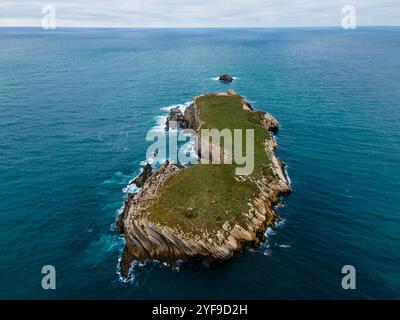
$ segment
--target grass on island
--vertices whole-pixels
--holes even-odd
[[[177,227],[186,232],[197,234],[206,230],[210,232],[221,227],[226,220],[233,221],[243,226],[242,213],[249,210],[248,203],[257,191],[256,186],[250,180],[240,181],[234,180],[236,164],[212,164],[208,165],[200,164],[194,165],[172,176],[166,183],[160,192],[160,197],[151,203],[148,209],[150,219],[173,227]],[[270,159],[268,159],[264,149],[263,141],[269,137],[269,133],[265,131],[260,122],[261,112],[250,112],[243,110],[240,96],[201,96],[197,101],[200,111],[200,117],[204,121],[203,128],[223,130],[225,128],[232,129],[254,129],[254,146],[255,158],[254,170],[251,176],[256,178],[260,175],[262,170],[269,170]],[[246,135],[243,131],[243,142]],[[242,151],[245,152],[245,145],[243,145]]]

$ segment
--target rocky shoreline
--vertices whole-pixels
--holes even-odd
[[[120,263],[121,275],[127,278],[132,261],[158,260],[173,265],[179,260],[198,257],[205,261],[229,259],[246,244],[257,246],[266,228],[275,224],[279,219],[273,207],[280,202],[280,196],[291,192],[290,184],[284,170],[284,164],[275,154],[277,143],[273,137],[264,141],[264,149],[271,162],[271,169],[273,173],[274,179],[266,175],[252,181],[256,187],[257,191],[249,204],[249,210],[244,216],[246,227],[227,221],[221,224],[220,229],[211,234],[206,231],[195,235],[149,219],[147,209],[148,203],[157,199],[159,192],[167,180],[172,176],[186,168],[178,164],[166,162],[154,171],[147,167],[140,176],[135,179],[137,185],[142,188],[136,194],[130,194],[116,223],[119,232],[125,235],[125,245]],[[196,102],[199,97],[195,97],[193,104],[187,108],[183,114],[175,114],[178,118],[174,118],[174,113],[170,113],[169,120],[178,120],[182,128],[189,128],[199,131],[201,126],[199,107]],[[263,113],[262,125],[266,131],[276,131],[279,127],[278,121],[268,113]],[[250,104],[242,96],[243,109],[249,112],[254,112]],[[227,93],[214,93],[210,95],[238,95],[231,90]],[[169,128],[167,119],[167,129]]]

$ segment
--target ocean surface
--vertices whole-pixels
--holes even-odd
[[[387,299],[400,298],[400,28],[316,29],[234,29],[224,30],[202,29],[173,30],[129,29],[59,29],[47,32],[40,29],[2,28],[0,32],[0,298],[43,298],[132,299],[165,298],[344,299],[367,298]],[[285,199],[279,212],[283,220],[258,251],[247,250],[233,259],[207,268],[193,262],[181,264],[178,271],[157,263],[134,267],[130,281],[120,281],[117,267],[124,241],[114,230],[114,221],[126,195],[124,190],[129,180],[140,172],[147,146],[145,136],[166,114],[165,107],[190,101],[194,96],[211,91],[225,91],[230,88],[247,97],[255,108],[271,112],[281,123],[278,154],[287,164],[294,192]],[[43,290],[41,286],[43,265],[54,265],[57,273],[57,290]],[[357,269],[356,290],[344,290],[341,286],[343,265],[352,265]],[[231,84],[224,84],[212,79],[223,73],[229,73],[238,78]]]

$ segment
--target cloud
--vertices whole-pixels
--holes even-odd
[[[0,0],[0,26],[40,26],[42,16],[41,11],[42,5],[55,5],[57,16],[57,27],[76,27],[275,27],[298,26],[339,26],[342,18],[341,7],[347,4],[355,5],[357,12],[357,25],[400,25],[400,2],[396,0],[327,0],[323,1],[307,0],[182,0],[79,0],[50,0],[46,1],[32,0]]]

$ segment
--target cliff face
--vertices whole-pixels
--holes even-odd
[[[130,196],[117,222],[120,232],[124,233],[126,242],[120,264],[122,275],[127,277],[132,260],[144,261],[150,259],[162,261],[174,265],[177,260],[193,257],[200,257],[206,260],[214,259],[219,260],[224,260],[229,258],[246,244],[258,244],[261,231],[266,227],[273,224],[278,218],[272,207],[280,201],[279,195],[292,191],[284,172],[284,165],[273,152],[277,146],[275,139],[267,139],[264,143],[265,152],[271,161],[270,170],[275,178],[271,179],[271,174],[262,176],[254,181],[257,191],[249,204],[249,210],[244,215],[247,222],[245,227],[231,221],[225,221],[218,230],[211,234],[205,231],[195,235],[150,219],[147,211],[149,202],[156,201],[163,187],[170,177],[186,169],[182,166],[166,162],[147,178],[139,192]],[[202,125],[198,108],[195,103],[185,110],[185,119],[192,129],[198,130]],[[264,113],[261,121],[265,130],[276,130],[278,126],[277,120],[268,113]],[[243,108],[248,107],[247,103],[243,103]],[[244,179],[239,175],[236,179]]]
[[[195,105],[193,102],[190,106],[185,109],[184,116],[187,121],[188,124],[188,128],[190,128],[197,131],[200,127],[200,123],[201,123],[199,114],[195,107]]]

